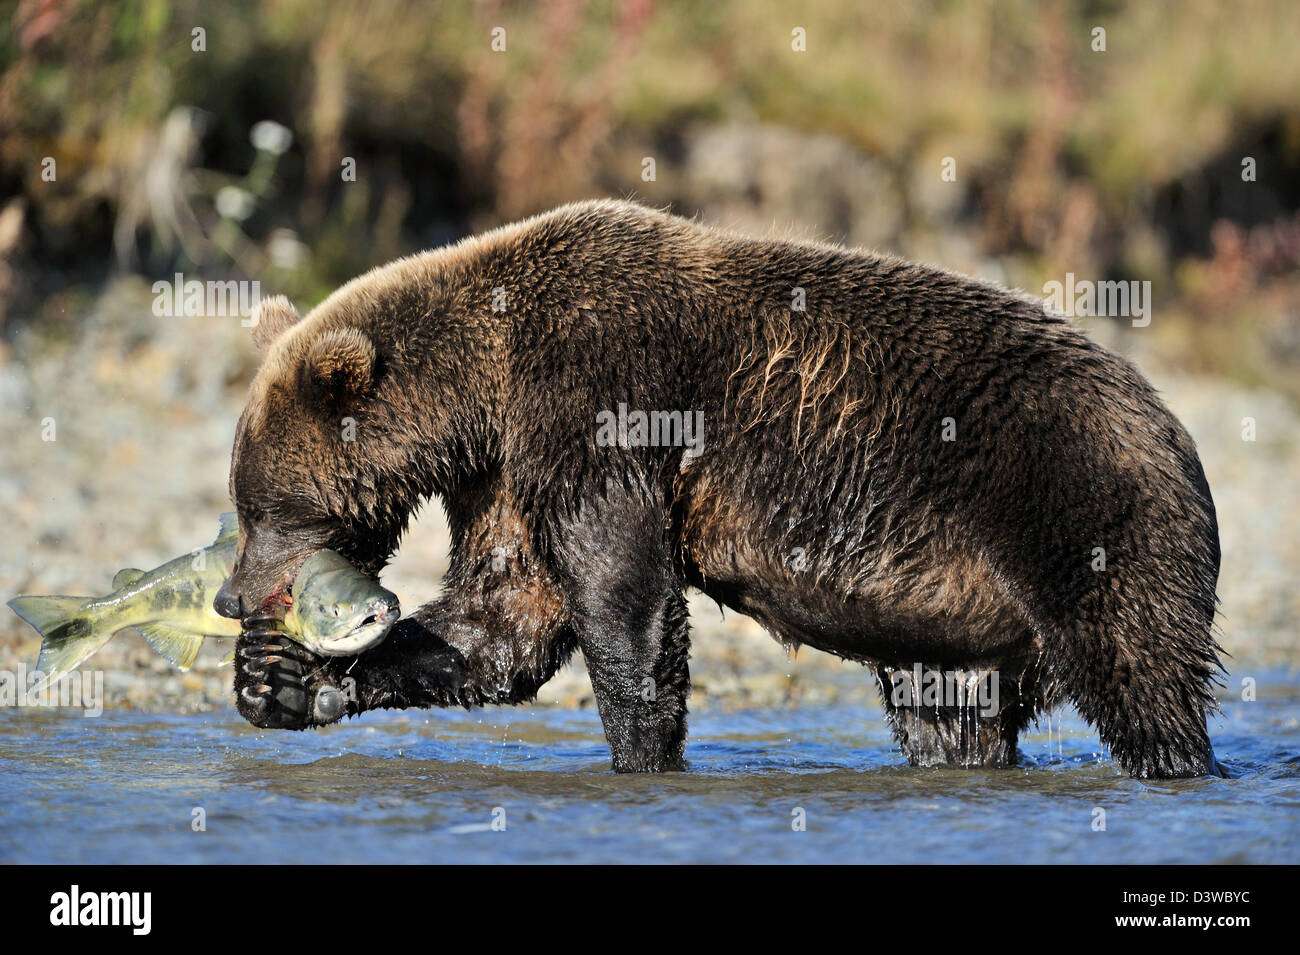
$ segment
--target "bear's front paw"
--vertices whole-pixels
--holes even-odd
[[[257,727],[298,730],[336,722],[344,715],[346,708],[344,695],[332,679],[325,662],[280,632],[262,629],[247,630],[240,638],[236,653],[235,688],[237,709],[243,717]]]

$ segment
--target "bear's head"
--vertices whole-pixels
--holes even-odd
[[[302,321],[289,301],[279,296],[261,301],[253,315],[253,333],[264,358],[238,424],[232,455],[229,488],[240,520],[237,562],[213,604],[220,613],[233,617],[250,616],[282,599],[304,558],[323,548],[335,549],[369,574],[376,575],[394,551],[414,503],[402,437],[393,426],[410,397],[384,384],[385,360],[371,335],[345,314],[329,310]]]

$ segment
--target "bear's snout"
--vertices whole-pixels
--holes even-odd
[[[221,616],[233,619],[240,619],[244,616],[242,596],[233,592],[230,586],[231,581],[228,577],[220,587],[213,601],[213,609]]]

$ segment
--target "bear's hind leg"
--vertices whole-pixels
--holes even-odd
[[[1142,595],[1132,595],[1120,606],[1108,606],[1082,613],[1079,621],[1059,638],[1059,679],[1081,715],[1097,728],[1101,740],[1126,772],[1137,778],[1162,778],[1224,775],[1214,756],[1207,730],[1207,715],[1216,705],[1211,690],[1218,665],[1208,623],[1170,615],[1171,619],[1150,614],[1144,622],[1129,625],[1129,618],[1146,614]],[[1094,620],[1122,621],[1120,625],[1100,626]]]
[[[922,665],[909,669],[880,665],[875,668],[889,722],[905,758],[913,766],[1007,767],[1016,764],[1018,735],[1033,716],[1032,694],[1023,691],[1019,680],[1004,677],[996,671],[963,670]]]

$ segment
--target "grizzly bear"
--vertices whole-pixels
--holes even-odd
[[[1193,442],[1138,370],[1029,298],[933,268],[831,244],[748,238],[623,201],[583,202],[373,270],[337,290],[302,320],[284,298],[261,303],[254,334],[265,353],[236,434],[229,482],[241,524],[237,563],[215,603],[222,614],[246,618],[235,682],[239,711],[259,727],[303,728],[376,708],[527,702],[577,648],[583,653],[617,772],[683,769],[688,687],[688,585],[750,616],[786,644],[805,644],[872,667],[901,749],[911,764],[1011,765],[1020,731],[1042,711],[1071,700],[1127,772],[1143,778],[1216,773],[1206,722],[1219,665],[1213,630],[1220,554],[1214,506]],[[385,643],[354,658],[319,659],[264,628],[306,554],[329,547],[376,575],[394,552],[413,512],[435,493],[445,505],[453,542],[443,596],[397,624]],[[986,674],[992,707],[894,692],[920,670]]]

